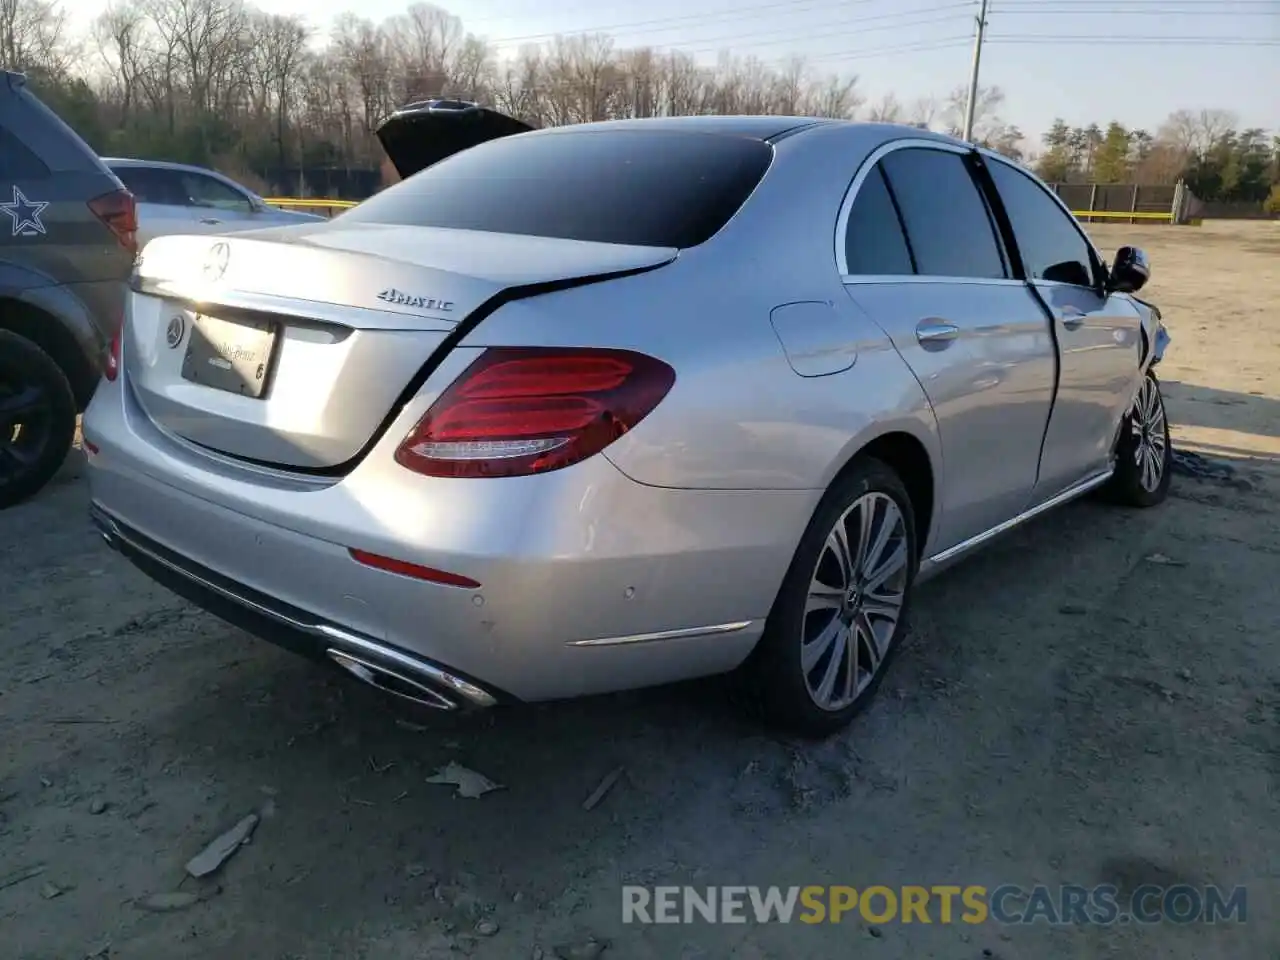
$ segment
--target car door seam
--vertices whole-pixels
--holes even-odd
[[[1047,415],[1038,452],[1035,486],[1039,486],[1044,460],[1045,450],[1058,399],[1062,376],[1063,358],[1063,349],[1058,333],[1054,315],[1051,308],[1041,292],[1031,280],[1024,280],[1025,285],[1041,309],[1047,321],[1051,339],[1054,346],[1054,382]]]

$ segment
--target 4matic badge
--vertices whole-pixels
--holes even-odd
[[[453,302],[408,294],[390,287],[377,294],[378,299],[388,303],[444,312],[452,311],[454,305]]]
[[[12,190],[12,203],[0,203],[0,210],[9,215],[12,220],[12,236],[32,237],[46,234],[46,229],[41,220],[41,213],[49,206],[48,202],[29,200],[15,184]]]

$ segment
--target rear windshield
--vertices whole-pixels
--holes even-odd
[[[342,216],[342,220],[442,227],[634,245],[688,248],[708,240],[733,216],[762,177],[772,158],[772,147],[759,140],[728,135],[664,131],[612,130],[523,135],[495,140],[461,152],[372,197]]]

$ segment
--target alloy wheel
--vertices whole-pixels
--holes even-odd
[[[53,404],[49,393],[36,384],[16,382],[12,379],[0,379],[0,484],[14,480],[39,460],[52,434]]]
[[[1165,468],[1167,439],[1166,417],[1159,385],[1155,379],[1149,376],[1144,381],[1135,401],[1130,420],[1130,427],[1133,437],[1133,457],[1139,472],[1139,482],[1146,492],[1153,492],[1160,486]]]
[[[868,687],[880,669],[896,631],[902,613],[910,571],[907,530],[903,513],[894,499],[884,493],[872,492],[860,496],[843,512],[824,542],[810,584],[801,626],[801,666],[809,696],[820,709],[835,712],[847,707]]]

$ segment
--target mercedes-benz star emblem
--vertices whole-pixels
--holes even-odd
[[[185,319],[180,315],[175,315],[170,320],[167,326],[166,333],[166,342],[170,348],[177,348],[182,341],[185,333]]]
[[[226,271],[230,253],[229,245],[224,242],[218,242],[211,247],[209,253],[204,262],[202,270],[205,281],[216,281],[222,278]]]

